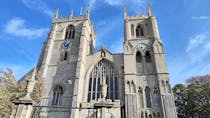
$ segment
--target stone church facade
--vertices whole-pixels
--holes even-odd
[[[53,21],[52,26],[47,39],[45,42],[37,66],[28,74],[33,74],[40,70],[45,80],[45,85],[46,91],[44,96],[39,104],[33,104],[33,102],[21,100],[15,103],[16,106],[11,117],[20,118],[34,117],[41,118],[176,118],[176,112],[173,95],[171,90],[163,46],[159,34],[156,19],[152,14],[151,8],[149,4],[148,9],[148,15],[144,15],[128,16],[124,7],[124,49],[123,53],[114,54],[102,46],[98,51],[94,51],[96,43],[96,32],[89,16],[90,14],[90,10],[88,6],[85,15],[75,16],[74,17],[72,12],[67,18],[58,18],[58,11],[56,11]],[[35,111],[39,109],[38,113]]]

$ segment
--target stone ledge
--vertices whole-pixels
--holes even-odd
[[[32,105],[33,103],[33,101],[29,100],[14,100],[16,101],[12,101],[12,103],[17,104],[21,104]]]

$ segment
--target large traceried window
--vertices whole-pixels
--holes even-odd
[[[75,35],[75,29],[73,25],[69,25],[66,30],[65,39],[74,39]]]
[[[53,96],[52,105],[60,105],[61,96],[63,93],[62,87],[59,85],[58,85],[54,88],[53,92]]]
[[[88,101],[97,100],[102,97],[100,93],[100,86],[103,82],[107,84],[107,94],[106,99],[109,99],[114,100],[119,98],[118,86],[118,82],[117,73],[111,63],[104,59],[103,59],[95,66],[90,74],[89,82],[88,95]]]

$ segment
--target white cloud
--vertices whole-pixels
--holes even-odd
[[[209,42],[205,44],[204,47],[205,49],[210,50],[210,42]]]
[[[210,33],[202,33],[200,34],[199,34],[191,38],[190,39],[188,45],[186,49],[187,54],[189,55],[193,63],[196,62],[203,61],[204,58],[207,57],[210,52]]]
[[[41,0],[22,0],[23,4],[27,6],[28,8],[32,9],[37,10],[51,17],[53,16],[53,12],[52,11],[47,5],[48,4],[46,4]]]
[[[186,52],[188,52],[197,47],[205,41],[207,37],[207,34],[205,33],[201,34],[200,34],[193,37],[189,40],[189,43],[187,47]]]
[[[96,1],[97,0],[90,0],[89,3],[90,7],[93,7]]]
[[[123,1],[121,0],[105,0],[105,4],[106,3],[110,5],[114,6],[117,5],[115,6],[122,5],[123,5]]]
[[[181,83],[185,83],[185,80],[190,77],[192,76],[209,74],[210,64],[209,65],[210,51],[210,32],[203,32],[205,33],[200,33],[189,38],[188,45],[186,46],[185,53],[181,53],[175,57],[171,57],[168,61],[169,69],[171,80],[174,86],[177,82],[177,81]]]
[[[14,18],[9,21],[8,22],[5,26],[4,32],[5,32],[11,35],[24,37],[29,38],[37,38],[41,37],[46,34],[49,29],[47,28],[42,28],[36,29],[32,28],[28,28],[25,23],[25,20],[24,20],[20,18]]]
[[[210,16],[195,16],[197,17],[193,16],[192,19],[202,20],[209,19],[210,17]]]

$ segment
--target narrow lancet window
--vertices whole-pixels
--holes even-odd
[[[89,83],[92,83],[92,78],[90,78],[89,82],[88,95],[88,101],[92,100],[91,99],[91,95],[92,97],[91,92],[92,84]]]
[[[64,54],[63,60],[67,60],[68,56],[68,53],[66,51]]]
[[[68,35],[70,33],[67,31],[66,30],[65,39],[68,39]]]
[[[150,108],[151,108],[151,102],[150,89],[151,88],[147,87],[145,89],[146,99],[147,107]]]
[[[136,61],[137,63],[141,63],[142,61],[141,51],[140,53],[139,50],[136,54]]]
[[[146,55],[146,62],[148,63],[152,62],[150,53],[147,51],[145,57]]]
[[[63,92],[61,86],[58,85],[54,88],[53,93],[53,98],[52,105],[60,105],[61,95],[62,97]]]

